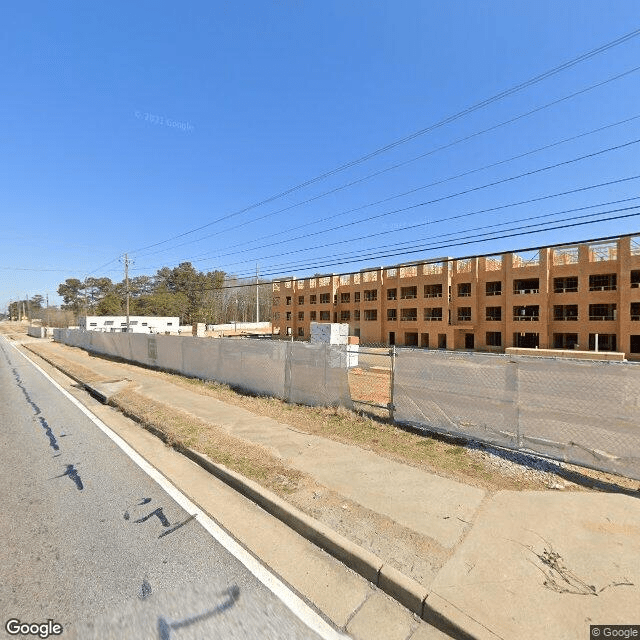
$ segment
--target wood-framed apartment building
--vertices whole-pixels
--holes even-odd
[[[311,321],[349,323],[351,335],[360,336],[360,343],[502,352],[507,347],[595,350],[624,352],[629,359],[640,359],[640,235],[630,235],[617,238],[458,259],[447,258],[364,270],[346,274],[282,280],[273,283],[272,321],[275,333],[308,341]]]

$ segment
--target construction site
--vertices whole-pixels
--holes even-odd
[[[350,335],[359,336],[361,344],[391,345],[454,350],[469,350],[502,353],[509,347],[562,350],[618,352],[628,359],[640,360],[640,234],[510,252],[496,255],[441,259],[362,270],[358,272],[281,280],[273,284],[273,333],[299,340],[309,340],[311,322],[349,323]]]

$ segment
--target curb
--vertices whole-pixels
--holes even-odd
[[[389,595],[406,608],[427,621],[423,616],[425,603],[429,593],[427,588],[390,565],[384,563],[379,557],[354,543],[322,523],[314,519],[255,482],[220,464],[213,461],[203,454],[182,445],[170,443],[172,447],[226,484],[258,505],[303,537],[322,549]],[[141,422],[135,414],[119,409],[123,414],[132,419],[166,444],[169,444],[166,434],[156,428]],[[459,640],[467,640],[467,636],[461,636]]]
[[[169,443],[166,434],[156,428],[144,423],[135,414],[118,408],[121,413],[139,424],[145,429],[241,494],[252,501],[293,530],[363,577],[426,622],[456,640],[477,640],[473,636],[427,603],[429,592],[427,588],[390,565],[371,552],[364,549],[322,523],[309,516],[257,483],[226,467],[213,461],[203,454],[182,445]],[[32,353],[80,384],[93,397],[105,396],[94,388],[93,384],[84,382],[50,359],[28,349]]]

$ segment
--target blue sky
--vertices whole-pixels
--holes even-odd
[[[247,208],[418,131],[640,27],[637,1],[530,2],[518,1],[280,1],[216,2],[5,3],[0,11],[3,33],[0,43],[0,141],[3,165],[0,174],[0,309],[10,300],[40,293],[58,304],[57,286],[68,277],[105,276],[121,281],[124,269],[117,258],[127,252],[134,261],[131,275],[153,274],[158,268],[190,260],[198,270],[220,269],[243,277],[259,271],[273,276],[336,272],[445,255],[459,256],[639,231],[640,216],[508,237],[524,225],[544,222],[558,226],[573,215],[600,214],[591,220],[640,212],[640,200],[609,204],[638,196],[638,178],[544,200],[539,198],[640,174],[640,71],[640,37],[636,37],[538,83],[356,165],[265,204]],[[515,176],[601,151],[598,155],[519,178]],[[463,245],[484,233],[494,239]],[[534,198],[536,203],[505,206]],[[516,117],[516,121],[479,133]]]

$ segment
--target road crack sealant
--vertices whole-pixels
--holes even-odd
[[[38,404],[32,398],[19,372],[12,362],[4,347],[4,345],[0,344],[1,350],[14,377],[16,384],[21,391],[27,403],[32,409],[34,413],[34,419],[38,421],[48,439],[50,447],[56,452],[60,452],[60,447],[57,439],[52,429]],[[69,476],[78,490],[82,491],[84,487],[82,480],[77,470],[73,464],[67,464],[65,472],[55,478]],[[52,457],[59,457],[62,453],[58,453]],[[61,438],[65,435],[61,433]]]

